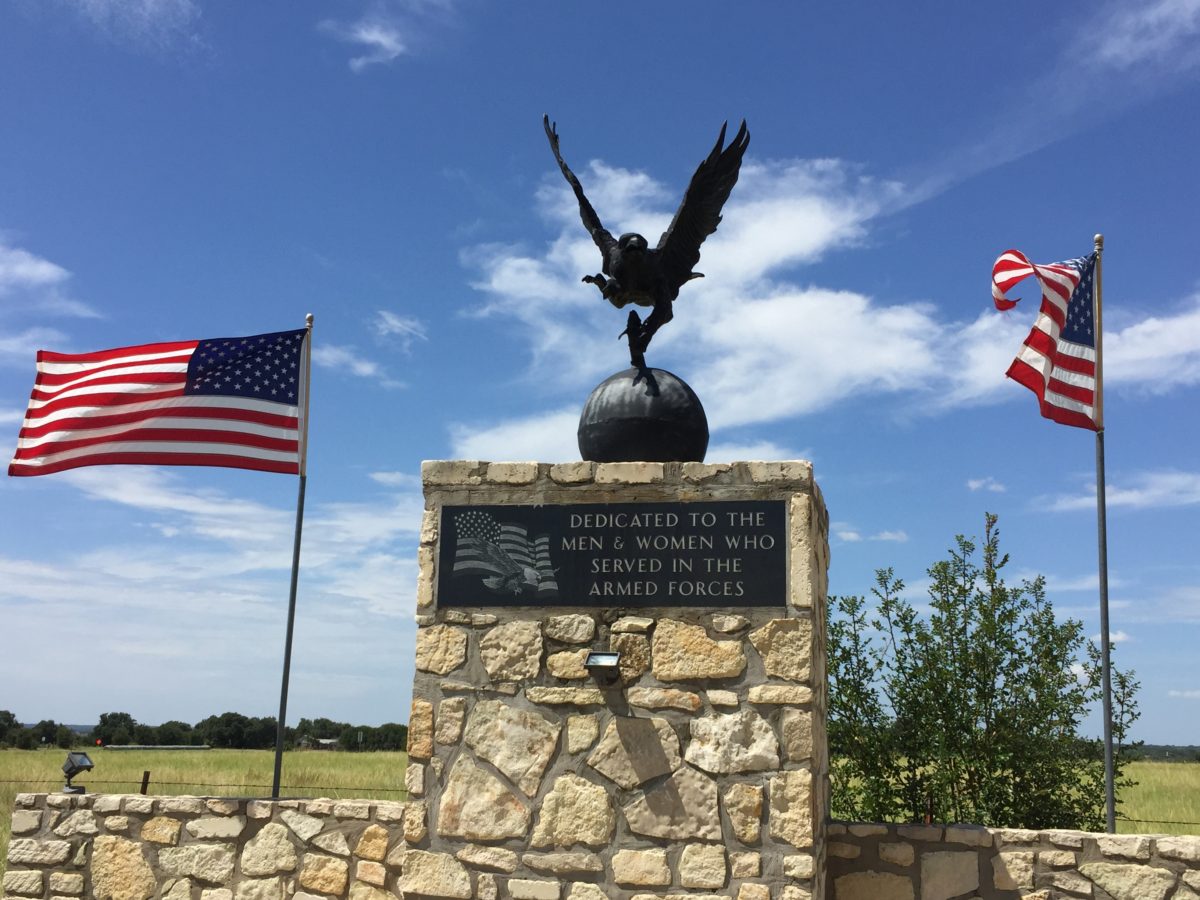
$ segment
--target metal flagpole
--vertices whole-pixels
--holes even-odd
[[[304,374],[300,407],[302,422],[299,450],[299,482],[290,587],[280,704],[277,726],[272,793],[272,799],[279,799],[285,730],[286,714],[295,614],[306,481],[306,464],[309,409],[309,392],[311,377],[311,344],[314,317],[311,313],[306,315],[306,326],[308,333],[306,338]]]
[[[1096,477],[1098,532],[1098,556],[1102,669],[1104,755],[1107,833],[1115,833],[1115,800],[1110,651],[1106,517],[1106,490],[1104,444],[1102,344],[1102,259],[1104,239],[1102,234],[1096,234],[1093,239],[1096,258],[1094,273],[1094,317],[1096,364],[1095,387],[1096,457]]]

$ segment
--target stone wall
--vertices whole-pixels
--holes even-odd
[[[6,897],[58,900],[85,897],[100,900],[327,900],[332,897],[353,900],[391,900],[413,888],[422,860],[408,858],[407,838],[419,838],[420,811],[403,802],[316,800],[275,801],[108,795],[21,794],[16,797],[3,887]]]
[[[803,900],[823,895],[821,851],[828,793],[825,735],[824,607],[828,559],[826,514],[808,463],[664,464],[660,463],[548,464],[459,461],[423,465],[427,512],[421,537],[416,676],[411,717],[407,788],[425,810],[426,833],[408,844],[458,884],[471,885],[472,894],[425,888],[437,896],[579,899],[668,897]],[[787,587],[782,606],[739,608],[438,608],[436,567],[441,510],[453,506],[617,503],[780,499],[787,505]],[[583,658],[590,649],[621,651],[620,684],[604,690],[583,670]]]
[[[1200,836],[1110,835],[1061,830],[1039,831],[955,825],[891,825],[834,822],[828,828],[828,900],[1069,900],[1076,897],[1097,900],[1200,900]]]

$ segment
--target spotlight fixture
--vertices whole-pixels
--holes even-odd
[[[94,765],[87,754],[83,752],[69,752],[67,758],[62,767],[67,780],[62,792],[70,794],[85,794],[85,787],[81,785],[72,785],[72,779],[82,772],[93,770]]]
[[[584,667],[601,687],[610,687],[616,684],[619,678],[620,651],[589,651],[584,662]]]

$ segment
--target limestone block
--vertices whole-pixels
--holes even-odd
[[[33,833],[40,830],[42,813],[38,810],[24,810],[18,809],[13,812],[11,822],[11,834],[20,835]]]
[[[385,887],[387,871],[384,865],[380,862],[368,860],[359,860],[355,866],[355,880],[361,882],[378,887]]]
[[[407,740],[408,744],[407,750],[410,758],[427,759],[432,756],[433,748],[433,706],[430,701],[414,697],[412,703]]]
[[[367,827],[360,836],[354,850],[354,855],[361,859],[378,862],[383,860],[387,853],[389,835],[388,830],[379,825],[373,824]]]
[[[376,822],[385,823],[389,823],[402,822],[407,805],[404,801],[377,801],[375,807],[375,812],[374,817]]]
[[[783,870],[786,877],[803,880],[810,879],[814,876],[815,862],[812,854],[794,854],[783,857]]]
[[[758,651],[763,660],[764,667],[768,675],[792,681],[806,682],[811,678],[812,634],[812,623],[808,619],[794,618],[773,619],[749,634],[749,640]]]
[[[812,486],[812,463],[804,460],[788,460],[776,461],[748,461],[744,463],[751,480],[756,483],[771,484],[803,489]]]
[[[419,535],[419,545],[431,545],[435,544],[438,538],[440,523],[439,511],[434,509],[429,509],[424,511],[422,519],[422,523]]]
[[[992,858],[993,878],[994,887],[1001,890],[1029,889],[1033,887],[1034,861],[1034,853],[1027,851],[1003,851]]]
[[[470,616],[470,625],[478,627],[487,626],[495,624],[498,620],[498,615],[487,613],[472,613]]]
[[[710,690],[706,692],[709,703],[714,707],[728,708],[739,706],[740,702],[737,692],[725,690]]]
[[[738,852],[730,853],[729,859],[730,865],[730,877],[734,879],[760,877],[762,868],[761,853],[750,851],[752,852]]]
[[[1081,894],[1085,896],[1093,896],[1093,883],[1075,870],[1060,870],[1049,872],[1040,872],[1035,874],[1035,885],[1040,888],[1054,888],[1046,895],[1057,900],[1064,891],[1070,894]],[[1149,898],[1139,898],[1139,900],[1149,900]]]
[[[1200,836],[1173,836],[1155,838],[1155,846],[1159,855],[1172,859],[1193,863],[1200,863]]]
[[[880,860],[894,865],[905,867],[911,866],[915,860],[915,851],[913,845],[906,842],[901,841],[897,842],[881,842],[878,846]],[[1032,855],[1029,860],[1032,866]],[[996,886],[1000,887],[998,881]]]
[[[720,888],[724,886],[727,875],[727,863],[724,849],[721,845],[692,843],[685,846],[680,856],[678,867],[681,886],[692,888]]]
[[[475,900],[497,900],[499,893],[496,876],[490,873],[482,873],[477,876],[476,881]]]
[[[518,621],[494,626],[480,640],[480,657],[491,680],[521,680],[535,677],[538,673],[543,646],[540,624],[535,621]]]
[[[667,618],[660,619],[654,633],[652,647],[654,676],[661,681],[680,681],[738,677],[746,668],[746,658],[740,640],[716,641],[708,637],[704,627]]]
[[[957,843],[971,846],[987,848],[993,846],[993,836],[990,830],[981,826],[959,824],[946,826],[944,841],[951,843]]]
[[[794,685],[759,684],[749,688],[747,696],[749,702],[753,704],[772,705],[809,705],[812,701],[812,691],[808,686]]]
[[[235,851],[233,846],[221,844],[192,844],[182,847],[172,847],[161,849],[158,853],[159,868],[167,874],[179,877],[189,877],[212,884],[223,884],[228,882],[234,871]]]
[[[52,894],[73,895],[79,895],[83,893],[84,887],[84,878],[83,873],[51,872],[49,878],[49,886]]]
[[[779,745],[774,732],[766,721],[753,709],[744,709],[730,714],[718,714],[692,719],[690,723],[691,739],[684,755],[688,762],[711,773],[724,774],[778,769],[779,765]]]
[[[298,861],[295,847],[289,836],[288,828],[281,823],[268,823],[252,838],[245,844],[240,861],[242,874],[257,877],[271,876],[279,873],[294,871]]]
[[[320,834],[310,841],[314,847],[335,855],[348,857],[350,853],[350,847],[345,835],[340,831],[331,831]]]
[[[382,888],[363,881],[356,881],[350,885],[349,894],[349,900],[395,900],[396,895]],[[363,865],[378,865],[374,863],[367,863]]]
[[[195,797],[166,797],[159,800],[161,812],[194,815],[200,815],[205,812],[206,808],[202,799]]]
[[[649,632],[654,625],[654,619],[643,616],[627,616],[619,619],[610,626],[610,634],[629,633],[645,634]]]
[[[357,800],[343,800],[334,803],[332,812],[335,817],[345,819],[358,819],[365,820],[370,818],[371,810],[371,805],[369,801]]]
[[[123,808],[125,813],[133,815],[150,815],[154,812],[155,806],[155,799],[151,797],[142,797],[126,797],[123,802]]]
[[[423,840],[427,833],[427,809],[425,801],[413,801],[406,804],[403,819],[403,834],[405,841],[414,844]]]
[[[40,841],[33,839],[22,838],[10,840],[7,859],[9,865],[35,865],[40,866],[59,865],[67,861],[71,854],[71,844],[63,840],[54,840]]]
[[[421,471],[422,483],[427,486],[452,486],[477,485],[481,483],[487,464],[478,460],[427,460],[422,462]]]
[[[239,801],[233,799],[207,798],[204,801],[205,806],[208,811],[216,815],[232,815],[238,812],[240,806]]]
[[[921,900],[946,900],[977,890],[980,886],[978,862],[978,854],[967,851],[936,851],[921,854]]]
[[[793,885],[788,885],[781,890],[779,896],[779,900],[813,900],[813,895],[808,889]]]
[[[182,825],[181,820],[163,816],[159,816],[149,820],[142,825],[140,835],[142,840],[157,844],[174,845],[178,843]]]
[[[730,472],[733,468],[730,463],[713,463],[685,462],[680,467],[680,474],[683,482],[700,483],[708,481]]]
[[[464,754],[459,756],[451,770],[441,797],[437,822],[438,833],[443,836],[464,838],[470,840],[495,840],[522,837],[529,831],[530,811],[518,797],[495,776],[476,765]]]
[[[746,617],[741,615],[717,614],[712,617],[712,625],[713,629],[721,633],[728,634],[732,634],[747,628],[751,621]]]
[[[264,879],[249,879],[241,881],[237,886],[236,893],[236,900],[283,900],[284,894],[283,878],[266,878]],[[179,900],[190,900],[186,894]],[[163,900],[169,900],[168,896],[164,896]],[[184,885],[187,882],[179,882]]]
[[[43,890],[43,873],[39,871],[8,870],[4,872],[3,883],[4,895],[13,896],[33,896],[40,897]]]
[[[600,888],[593,884],[585,883],[574,883],[569,886],[565,900],[608,900],[605,894]]]
[[[535,482],[538,474],[538,464],[534,462],[495,462],[487,464],[486,477],[488,481],[496,484],[519,485],[527,485]]]
[[[570,705],[579,706],[600,705],[604,704],[604,696],[600,690],[593,688],[563,687],[528,687],[525,692],[527,698],[534,703],[549,705]]]
[[[786,758],[792,762],[800,762],[811,759],[813,752],[812,723],[812,712],[794,708],[785,708],[781,715],[781,726],[782,744]]]
[[[292,810],[283,810],[280,818],[303,842],[307,842],[322,831],[324,825],[323,820]]]
[[[550,466],[549,475],[552,481],[561,484],[579,484],[589,482],[593,480],[596,463],[587,461],[555,464]]]
[[[1144,860],[1149,860],[1151,853],[1151,838],[1141,835],[1097,835],[1095,839],[1098,848],[1105,857],[1119,857]]]
[[[522,879],[510,879],[507,884],[508,893],[512,900],[559,900],[561,889],[559,882],[553,881]]]
[[[735,837],[744,844],[756,844],[760,840],[763,805],[763,793],[762,786],[738,783],[728,786],[723,797],[726,812],[729,818]]]
[[[455,854],[457,859],[475,868],[493,869],[505,873],[512,873],[518,866],[518,856],[516,852],[502,848],[478,845],[470,845],[459,850]]]
[[[255,819],[270,819],[273,814],[273,805],[271,801],[254,800],[248,802],[246,808],[246,814],[248,818]]]
[[[852,823],[847,826],[847,830],[849,834],[857,837],[865,837],[884,836],[888,834],[888,825],[869,823]]]
[[[614,854],[611,862],[614,881],[619,884],[639,886],[662,886],[669,885],[671,881],[671,872],[668,866],[666,851],[662,849],[639,850],[629,849],[621,849]]]
[[[347,891],[349,868],[347,860],[310,852],[305,855],[299,878],[300,886],[318,893],[340,895]]]
[[[158,886],[154,871],[146,860],[141,845],[125,839],[105,834],[91,841],[91,892],[97,900],[150,900]],[[8,863],[14,863],[11,844],[8,850]]]
[[[1002,847],[1006,845],[1017,844],[1026,844],[1037,843],[1040,834],[1037,831],[1029,829],[1018,829],[1003,828],[993,830],[996,837],[997,845]]]
[[[418,573],[416,593],[416,605],[419,610],[431,610],[434,602],[434,586],[436,570],[436,560],[433,546],[419,546],[417,554],[418,562]]]
[[[857,872],[834,879],[835,900],[915,900],[913,885],[909,878],[899,875],[875,872]]]
[[[897,834],[904,839],[933,842],[939,842],[942,838],[942,827],[930,825],[899,825],[897,829]]]
[[[435,735],[435,742],[442,745],[450,745],[458,743],[462,734],[466,703],[466,697],[453,697],[442,700],[437,708]]]
[[[546,665],[548,673],[555,678],[571,680],[579,680],[586,679],[589,675],[584,665],[589,650],[585,648],[575,650],[563,651],[551,654],[547,657]]]
[[[630,829],[638,834],[675,840],[691,839],[718,840],[722,838],[718,809],[716,783],[695,769],[684,764],[661,783],[647,790],[643,796],[636,798],[624,806],[623,810]]]
[[[247,821],[244,816],[229,817],[223,816],[205,816],[198,819],[189,821],[186,826],[186,830],[192,837],[203,840],[233,839],[238,837],[244,829]]]
[[[1040,865],[1053,868],[1074,868],[1076,864],[1076,857],[1073,852],[1066,850],[1048,850],[1037,853],[1037,860]]]
[[[628,633],[610,635],[610,649],[620,653],[618,664],[620,676],[623,684],[629,684],[637,680],[651,668],[651,647],[649,639],[644,635]]]
[[[1079,831],[1063,830],[1049,830],[1042,833],[1049,841],[1057,846],[1081,849],[1083,840],[1085,836],[1091,836]]]
[[[1106,862],[1089,862],[1079,866],[1080,873],[1100,887],[1116,900],[1165,900],[1175,885],[1176,875],[1168,869],[1134,864],[1118,864]]]
[[[541,803],[539,816],[534,828],[531,843],[533,847],[553,846],[568,849],[576,844],[599,846],[607,844],[615,830],[616,818],[607,790],[573,773],[566,773],[557,778]]]
[[[654,778],[674,771],[681,763],[678,737],[668,721],[659,717],[643,718],[616,716],[609,723],[600,741],[587,759],[589,765],[625,789],[631,789]]]
[[[482,759],[493,765],[509,778],[527,795],[532,797],[538,792],[545,769],[556,748],[562,725],[549,720],[538,713],[513,707],[501,700],[484,700],[476,703],[468,718],[463,741]]]
[[[567,721],[567,749],[570,754],[579,753],[589,748],[595,742],[599,732],[598,718],[594,715],[570,715]]]
[[[859,858],[862,849],[856,844],[834,841],[827,843],[827,855],[834,858],[851,859]]]
[[[596,623],[592,616],[583,614],[568,614],[549,617],[544,624],[544,633],[546,638],[566,643],[579,644],[586,643],[592,640],[596,631]]]
[[[567,852],[525,853],[521,859],[524,865],[538,872],[545,872],[562,875],[567,874],[604,871],[604,863],[597,854],[584,851]]]
[[[769,780],[770,811],[768,815],[771,835],[799,848],[811,847],[813,839],[812,773],[802,769],[783,772]]]
[[[425,764],[408,761],[405,771],[404,780],[406,790],[410,796],[419,797],[424,795],[426,791],[425,775],[427,768]]]
[[[700,696],[693,692],[674,689],[643,687],[633,687],[625,692],[626,699],[631,706],[650,709],[675,709],[691,713],[698,711],[701,706]]]
[[[99,830],[95,814],[89,809],[80,809],[73,812],[54,829],[54,834],[60,837],[69,837],[77,835],[83,835],[88,836],[97,834]]]
[[[755,884],[744,884],[739,887],[738,892],[736,896],[736,900],[770,900],[770,889],[767,885]]]
[[[1171,900],[1200,900],[1200,892],[1198,892],[1185,883],[1181,883],[1174,894],[1172,895]]]
[[[399,879],[398,888],[401,896],[409,893],[425,897],[470,899],[472,895],[470,875],[462,864],[450,854],[418,850],[410,850],[405,853],[402,873]]]
[[[416,667],[418,671],[430,672],[439,675],[445,675],[460,667],[466,661],[468,640],[466,633],[461,629],[442,624],[418,629],[416,640]]]
[[[661,482],[664,476],[664,464],[659,462],[613,462],[597,464],[594,479],[596,484],[647,484]]]

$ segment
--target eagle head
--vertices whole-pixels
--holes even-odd
[[[618,246],[622,252],[627,251],[642,252],[646,251],[648,247],[648,243],[642,235],[635,233],[627,233],[620,236],[618,242]]]

